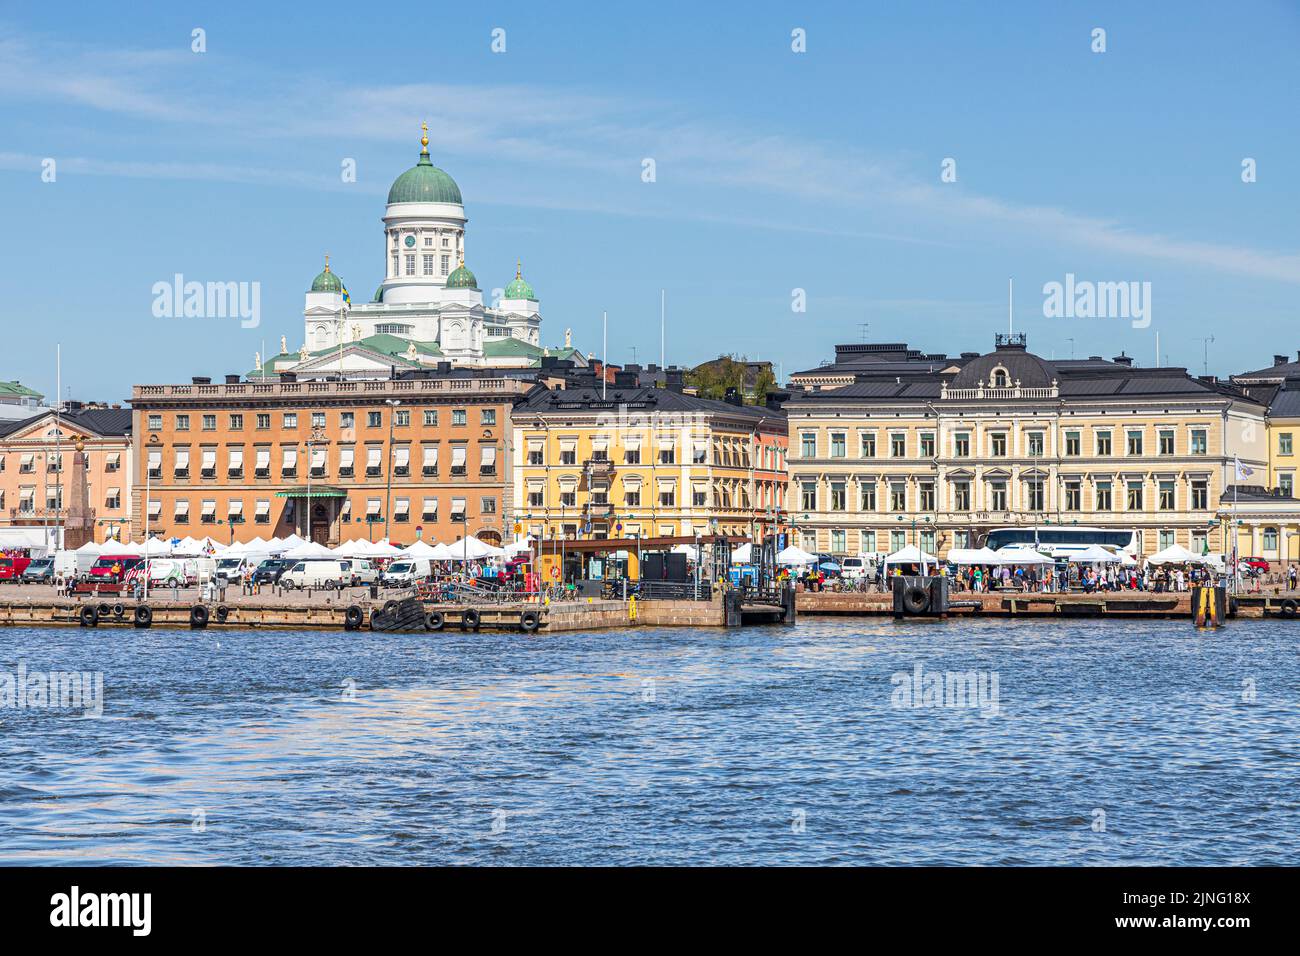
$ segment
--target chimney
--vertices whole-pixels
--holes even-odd
[[[614,373],[613,382],[614,386],[618,388],[636,388],[640,382],[636,371],[621,370]]]
[[[282,383],[297,383],[296,373],[289,371],[281,372],[279,376]]]
[[[241,381],[241,376],[237,374],[226,374],[224,378],[226,384],[237,384]]]
[[[443,360],[436,363],[436,370],[439,375],[450,374],[452,365],[450,361]]]
[[[727,387],[724,396],[724,401],[729,404],[739,406],[743,405],[743,399],[738,389],[734,387]]]
[[[769,409],[776,411],[781,409],[783,405],[791,396],[790,391],[776,390],[772,390],[767,393],[765,402],[765,406]]]
[[[211,384],[211,378],[206,376],[192,376],[192,384],[197,385],[206,385]]]
[[[1288,363],[1288,356],[1276,354],[1273,357],[1273,363],[1274,367]]]
[[[1113,363],[1131,368],[1133,362],[1133,358],[1126,355],[1125,353],[1121,352],[1119,356],[1115,356],[1112,360]]]
[[[664,369],[665,381],[665,388],[678,393],[682,392],[684,387],[684,374],[682,369],[674,367],[672,368]]]

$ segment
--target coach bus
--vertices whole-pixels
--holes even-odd
[[[1050,525],[1046,526],[991,529],[985,536],[984,545],[995,551],[1004,547],[1013,546],[1060,553],[1083,550],[1093,545],[1098,545],[1109,550],[1124,550],[1131,554],[1136,554],[1137,538],[1135,531],[1130,529],[1107,529],[1092,527]]]

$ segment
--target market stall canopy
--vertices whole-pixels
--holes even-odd
[[[369,556],[380,558],[394,557],[402,553],[402,549],[395,546],[385,539],[370,545]]]
[[[98,544],[93,541],[88,541],[77,549],[76,548],[74,553],[85,555],[98,554],[102,552],[103,548]]]
[[[999,563],[1005,565],[1051,565],[1055,563],[1052,559],[1029,548],[1006,547],[997,551]]]
[[[284,558],[290,560],[298,560],[318,558],[330,558],[338,556],[325,546],[315,542],[306,542],[283,553]]]
[[[794,566],[803,566],[816,562],[816,556],[809,553],[795,545],[790,545],[775,556],[778,565]]]
[[[433,558],[437,553],[436,549],[422,540],[418,540],[400,552],[399,557],[413,559],[426,559]]]
[[[522,538],[517,539],[504,546],[504,550],[507,555],[514,556],[525,552],[529,552],[533,549],[534,543],[533,536],[529,535]]]
[[[1081,551],[1072,553],[1068,557],[1068,561],[1074,563],[1120,563],[1122,558],[1098,545],[1093,544]]]
[[[343,558],[363,558],[371,555],[370,542],[365,539],[355,539],[340,544],[333,549],[332,553],[336,556]]]
[[[485,543],[473,536],[447,545],[447,559],[454,560],[478,560],[489,557],[504,555],[504,550]]]
[[[677,544],[671,549],[671,553],[678,554],[684,554],[691,563],[698,563],[699,558],[697,550],[694,545],[686,544]]]
[[[731,554],[731,563],[739,565],[749,564],[752,559],[752,543],[746,543],[734,549]]]
[[[141,546],[140,554],[152,557],[167,556],[172,553],[172,547],[170,543],[158,537],[154,536]]]
[[[908,545],[885,558],[885,564],[917,564],[922,566],[931,565],[937,565],[938,561],[936,557],[924,552],[914,545]]]
[[[987,547],[975,548],[977,549],[961,548],[950,549],[947,555],[947,561],[952,564],[965,565],[996,565],[1002,563],[998,553]]]
[[[1199,555],[1180,545],[1174,544],[1152,555],[1146,560],[1151,565],[1175,564],[1200,564],[1207,563],[1204,555]]]

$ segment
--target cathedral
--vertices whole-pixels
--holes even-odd
[[[384,217],[384,277],[369,302],[355,303],[342,277],[331,268],[328,258],[305,295],[303,346],[291,353],[282,337],[280,354],[264,360],[258,355],[250,379],[291,372],[303,378],[340,375],[347,378],[386,377],[392,370],[439,365],[515,368],[537,367],[547,355],[587,365],[586,359],[572,347],[568,330],[562,348],[541,346],[539,301],[533,287],[523,278],[521,264],[494,302],[486,305],[476,275],[466,266],[466,218],[460,189],[449,174],[431,163],[426,124],[417,163],[397,177],[389,190]]]

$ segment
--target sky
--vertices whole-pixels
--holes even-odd
[[[250,370],[255,354],[303,344],[303,295],[327,254],[357,301],[367,301],[383,277],[383,201],[391,181],[418,159],[420,122],[429,122],[432,159],[459,182],[468,215],[466,263],[488,292],[511,280],[517,258],[541,301],[543,344],[560,344],[568,327],[578,348],[601,354],[602,312],[608,312],[608,361],[658,361],[660,289],[666,298],[666,360],[688,366],[724,353],[774,361],[784,376],[831,359],[836,342],[905,342],[929,352],[988,351],[1008,323],[1008,278],[1015,278],[1013,325],[1043,357],[1131,354],[1140,365],[1173,364],[1222,375],[1269,365],[1275,352],[1297,356],[1300,56],[1300,3],[943,3],[469,4],[420,6],[317,2],[297,13],[257,3],[92,5],[70,14],[60,6],[0,4],[0,327],[8,330],[0,374],[54,395],[56,345],[61,345],[64,394],[82,400],[122,401],[135,383],[169,383]],[[189,281],[258,282],[262,304],[256,329],[229,318],[155,317],[153,286],[180,273]],[[1045,286],[1075,282],[1135,283],[1147,316],[1045,315]]]

